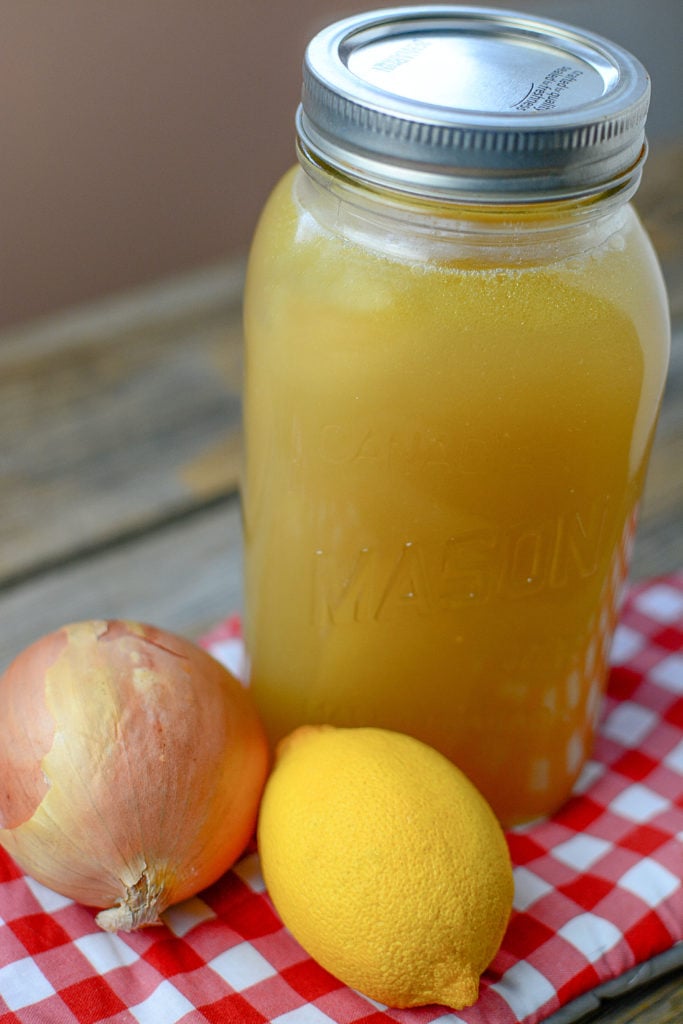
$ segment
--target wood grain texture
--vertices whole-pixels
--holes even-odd
[[[660,144],[649,156],[644,168],[643,178],[635,199],[635,204],[656,249],[666,280],[672,314],[675,320],[683,316],[683,143],[676,141],[668,144]]]
[[[19,580],[126,535],[154,526],[238,486],[242,339],[240,323],[241,274],[232,267],[218,267],[207,273],[47,322],[0,337],[0,437],[4,438],[0,466],[0,581]]]
[[[242,364],[241,299],[244,267],[240,262],[216,267],[0,334],[0,586],[26,579],[119,538],[137,534],[237,489],[241,454],[240,407]],[[668,386],[644,500],[633,570],[634,578],[661,573],[683,562],[683,473],[683,371],[680,335],[674,350]],[[674,313],[683,311],[683,146],[668,146],[651,155],[637,201],[665,268]]]
[[[632,579],[640,579],[663,574],[683,565],[683,325],[673,335],[669,372],[641,507],[641,513],[631,571]]]
[[[599,1022],[603,1024],[680,1024],[683,1019],[683,971],[679,971],[655,981],[634,992],[628,993],[602,1004],[599,1010],[579,1019],[580,1024],[591,1024]]]
[[[242,594],[241,534],[238,500],[234,497],[216,502],[137,537],[113,542],[96,553],[73,559],[70,563],[0,591],[0,673],[27,644],[67,622],[93,618],[126,618],[148,622],[194,639],[230,613],[241,610]]]
[[[683,976],[683,966],[681,962],[681,947],[674,947],[634,968],[621,977],[613,979],[582,995],[547,1018],[546,1024],[593,1024],[598,1021],[607,1024],[677,1024],[683,1019],[680,1012]]]

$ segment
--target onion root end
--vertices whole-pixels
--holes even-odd
[[[165,896],[165,887],[145,869],[136,883],[132,886],[126,887],[126,894],[112,907],[100,911],[95,919],[98,926],[107,932],[130,932],[142,927],[161,924],[160,916],[168,905]]]

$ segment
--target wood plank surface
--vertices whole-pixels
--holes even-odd
[[[667,286],[672,317],[677,322],[683,315],[683,142],[673,141],[669,143],[659,143],[651,152],[645,164],[642,181],[634,200],[638,212],[650,235],[662,266]]]
[[[683,1020],[683,971],[678,970],[636,990],[602,1003],[600,1008],[579,1019],[580,1024],[638,1024],[681,1024]]]
[[[242,264],[226,264],[0,334],[0,566],[0,587],[50,570],[116,539],[137,534],[236,490],[239,472],[242,353],[241,310]],[[634,574],[637,579],[683,563],[683,473],[683,371],[680,334],[676,337],[667,393],[643,507]],[[650,159],[637,202],[664,265],[675,320],[683,319],[683,147],[672,146]]]
[[[146,622],[195,638],[232,612],[242,609],[241,535],[238,500],[235,496],[213,502],[189,514],[181,515],[159,526],[153,533],[119,539],[95,552],[76,557],[64,566],[50,570],[0,591],[0,671],[29,643],[66,622],[92,618],[129,618]]]
[[[683,972],[677,971],[672,975],[646,986],[641,990],[627,994],[605,1004],[597,1011],[585,1020],[584,1024],[589,1024],[593,1021],[603,1024],[681,1024],[683,1020]]]
[[[5,586],[66,563],[69,559],[131,534],[137,534],[236,488],[239,460],[242,337],[240,319],[241,267],[225,266],[73,313],[0,336],[0,437],[4,438],[0,467],[0,580]]]
[[[28,549],[33,558],[23,557],[23,571],[16,572],[17,557],[9,561],[10,571],[0,581],[0,669],[31,640],[65,621],[94,616],[127,616],[144,619],[195,636],[222,617],[241,608],[241,536],[237,490],[240,440],[238,420],[226,417],[224,422],[203,421],[205,433],[196,444],[197,453],[188,461],[180,445],[166,452],[167,462],[145,467],[146,480],[139,484],[133,456],[124,459],[114,502],[108,503],[112,483],[96,477],[98,438],[89,436],[93,447],[87,484],[76,471],[72,484],[45,501],[35,498],[34,524],[20,524],[29,536]],[[670,375],[645,493],[633,560],[632,579],[662,574],[683,564],[683,347],[683,331],[676,336]],[[88,532],[72,507],[75,501],[86,502],[92,529]],[[216,335],[235,347],[236,325],[231,333],[222,326]],[[175,482],[176,488],[150,480],[154,472]],[[8,552],[14,553],[17,533],[7,530]],[[101,488],[100,496],[88,496],[86,487]],[[64,517],[60,532],[51,517]],[[120,416],[128,416],[128,405],[121,403]],[[232,353],[233,373],[240,356]],[[209,349],[217,343],[208,331]],[[160,429],[149,427],[150,436]]]
[[[614,979],[583,995],[548,1018],[546,1024],[593,1024],[598,1021],[605,1024],[679,1024],[683,1017],[680,1013],[683,990],[683,971],[680,948],[672,948],[659,956],[636,967],[622,977]]]
[[[631,578],[635,580],[667,573],[683,565],[683,324],[673,334],[669,370],[662,407],[643,496],[639,524],[631,569]]]

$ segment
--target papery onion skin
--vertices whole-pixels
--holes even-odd
[[[49,888],[84,904],[105,910],[96,919],[107,930],[128,930],[157,922],[163,910],[209,886],[238,859],[253,833],[260,798],[268,768],[267,741],[252,699],[230,672],[203,650],[184,639],[149,625],[117,620],[95,620],[68,625],[27,647],[0,678],[0,842],[25,872]]]

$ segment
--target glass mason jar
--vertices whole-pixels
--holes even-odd
[[[252,688],[273,743],[299,724],[377,725],[414,734],[442,751],[469,775],[506,825],[550,813],[566,799],[591,747],[667,365],[670,326],[664,289],[654,252],[630,203],[644,161],[649,79],[635,58],[607,41],[562,25],[508,12],[456,7],[419,7],[369,13],[339,22],[317,35],[306,51],[303,100],[297,116],[299,164],[277,186],[260,220],[251,252],[245,298],[245,630]]]

